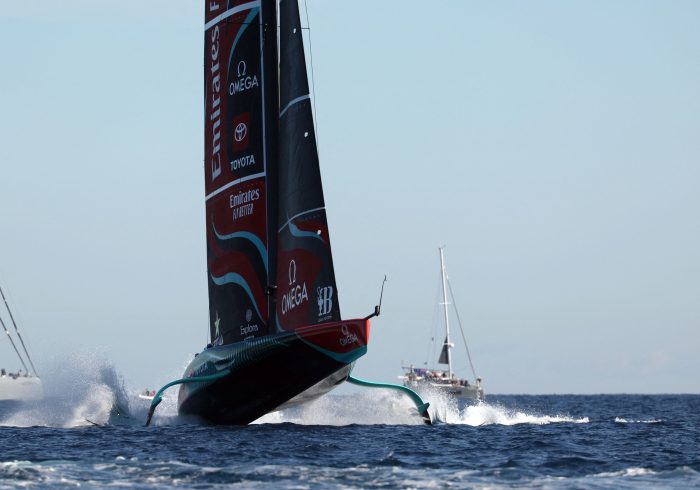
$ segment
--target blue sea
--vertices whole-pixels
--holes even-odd
[[[210,427],[177,417],[173,398],[165,398],[150,427],[143,426],[149,402],[129,393],[114,376],[108,375],[81,388],[53,392],[48,386],[45,400],[0,406],[0,488],[125,488],[156,489],[177,487],[204,489],[231,488],[580,488],[700,488],[700,395],[489,395],[486,402],[468,407],[430,393],[433,416],[442,420],[434,426],[423,425],[407,400],[383,390],[369,390],[347,395],[329,395],[305,407],[270,414],[247,427]]]

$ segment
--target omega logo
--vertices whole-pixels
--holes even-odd
[[[297,266],[295,261],[293,258],[289,263],[288,273],[289,285],[289,289],[282,297],[282,314],[285,315],[290,311],[304,303],[308,302],[308,293],[306,283],[297,284]]]
[[[356,333],[351,333],[347,325],[343,324],[341,327],[341,332],[343,336],[339,340],[340,346],[346,346],[351,344],[355,344],[359,343],[359,339]]]
[[[292,259],[289,264],[289,284],[290,286],[296,282],[296,264],[295,260]]]

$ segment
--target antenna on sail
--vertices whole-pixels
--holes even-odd
[[[381,305],[382,303],[384,286],[387,281],[387,277],[385,274],[382,284],[381,288],[379,304],[375,306],[375,309],[373,313],[366,317],[365,316],[365,320],[367,320],[376,316],[379,316],[381,311]]]

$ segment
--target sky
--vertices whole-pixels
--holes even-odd
[[[438,247],[445,244],[447,269],[476,369],[489,393],[700,393],[700,29],[700,3],[693,1],[490,2],[391,0],[308,0],[316,118],[321,165],[341,308],[344,318],[366,316],[374,308],[384,274],[388,275],[381,318],[373,320],[369,351],[356,365],[355,376],[378,381],[396,381],[402,361],[419,365],[433,357],[430,341],[440,277]],[[87,353],[109,361],[133,389],[154,388],[180,376],[189,358],[205,346],[208,326],[203,171],[203,7],[200,2],[49,0],[40,3],[10,0],[0,6],[0,285],[7,291],[38,371]],[[0,340],[0,365],[13,370],[20,367],[8,341]],[[461,376],[471,374],[458,336],[454,367]]]

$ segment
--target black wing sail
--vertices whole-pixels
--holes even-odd
[[[275,164],[275,136],[277,125],[277,74],[276,9],[274,0],[242,1],[206,1],[205,48],[205,174],[207,257],[211,339],[214,344],[226,344],[269,333],[268,288],[270,276],[269,252],[277,233],[270,235],[271,229],[276,231],[276,224],[270,222],[271,211],[268,201]]]
[[[177,413],[195,415],[212,423],[247,424],[270,411],[315,399],[347,379],[355,361],[367,352],[369,318],[341,322],[310,100],[298,6],[296,0],[283,0],[279,6],[280,27],[276,24],[278,0],[207,0],[205,23],[205,150],[207,249],[212,346],[208,346],[190,362],[181,379],[168,384],[156,394],[149,410],[149,421],[165,387],[180,383]]]
[[[281,0],[279,8],[280,27],[279,40],[280,72],[279,125],[278,212],[276,320],[278,331],[287,331],[303,326],[341,320],[319,164],[298,4],[296,0]]]

